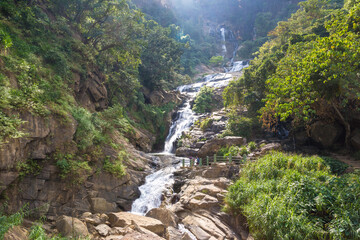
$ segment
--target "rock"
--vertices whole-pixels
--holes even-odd
[[[91,212],[84,212],[81,216],[82,219],[89,218],[93,215],[92,214]]]
[[[335,144],[335,143],[344,131],[344,130],[339,124],[335,123],[327,123],[320,121],[314,123],[311,127],[310,133],[311,137],[315,142],[319,143],[322,147],[326,148],[330,148],[331,146]]]
[[[294,134],[296,144],[299,145],[304,145],[308,142],[309,138],[307,132],[305,131],[301,131]]]
[[[121,240],[125,237],[123,236],[112,235],[107,237],[106,236],[105,240]]]
[[[165,226],[170,227],[168,226],[175,227],[177,226],[177,218],[174,213],[167,209],[163,208],[157,208],[150,210],[146,215],[146,217],[149,217],[154,218],[160,220]]]
[[[111,203],[107,201],[103,198],[90,198],[90,200],[91,208],[92,212],[99,213],[105,213],[117,211],[119,210],[116,205],[115,203]]]
[[[187,157],[196,157],[198,153],[199,149],[189,148],[185,147],[181,147],[176,149],[176,156]]]
[[[95,228],[100,235],[103,236],[108,236],[111,230],[111,229],[108,225],[104,224],[101,224],[95,227]]]
[[[133,220],[136,224],[157,234],[162,237],[165,233],[165,227],[163,223],[156,219],[137,215],[126,212],[120,212],[118,213],[111,213],[107,216],[109,216],[109,221],[112,227],[123,227],[131,225],[131,224]]]
[[[81,79],[81,75],[78,81],[78,86],[75,87],[76,93],[76,98],[79,103],[84,107],[92,111],[98,110],[97,111],[105,109],[108,105],[107,89],[104,84],[105,82],[105,76],[98,71],[94,70],[87,73],[86,79]]]
[[[260,148],[260,154],[261,156],[266,154],[271,151],[280,150],[281,148],[281,144],[279,143],[271,143],[267,144],[264,146]]]
[[[167,228],[166,235],[166,239],[169,240],[177,240],[182,239],[182,238],[184,234],[177,229],[173,227],[172,228],[171,226]]]
[[[59,232],[64,236],[67,237],[85,237],[89,235],[88,229],[87,228],[85,224],[79,220],[79,219],[66,216],[61,216],[57,219],[56,223],[56,227]]]
[[[151,235],[144,233],[134,232],[132,233],[127,234],[120,239],[122,240],[163,240],[165,239],[158,236]],[[107,238],[106,240],[108,240]]]
[[[246,139],[242,137],[238,137],[228,136],[224,138],[215,138],[208,141],[206,141],[205,145],[203,145],[200,149],[198,153],[198,156],[201,157],[211,156],[219,151],[222,147],[236,145],[242,145],[246,143]]]
[[[7,231],[7,232],[4,236],[3,240],[21,240],[28,239],[28,231],[24,228],[19,226],[15,226],[13,227]]]
[[[360,150],[360,129],[356,129],[352,134],[351,141],[350,141],[353,148],[358,151]]]

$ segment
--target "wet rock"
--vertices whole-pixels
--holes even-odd
[[[171,226],[167,228],[166,235],[166,239],[169,240],[177,240],[182,239],[182,238],[184,234],[177,229],[173,227],[172,228]]]
[[[162,237],[165,233],[165,226],[163,223],[156,219],[137,215],[126,212],[120,212],[118,213],[111,213],[107,216],[109,216],[109,221],[112,227],[124,227],[128,226],[132,224],[132,221],[136,223],[137,225],[157,234]]]
[[[337,141],[344,131],[344,130],[339,124],[335,123],[327,123],[320,121],[318,121],[311,126],[310,134],[312,139],[323,147],[326,148],[330,148]]]
[[[59,232],[64,236],[67,237],[85,237],[89,235],[88,229],[87,228],[85,224],[79,220],[79,219],[66,216],[61,216],[57,219],[56,223],[56,227]]]
[[[161,221],[165,226],[170,227],[168,226],[175,227],[177,226],[177,218],[174,213],[167,209],[163,208],[157,208],[150,210],[146,215],[146,217],[149,217],[157,219]]]

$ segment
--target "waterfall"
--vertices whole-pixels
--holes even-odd
[[[222,39],[222,49],[223,57],[225,57],[227,53],[226,40],[225,32],[225,28],[221,28],[220,30]]]
[[[163,193],[172,186],[174,182],[173,178],[173,174],[177,168],[181,165],[182,158],[175,157],[172,153],[174,152],[174,143],[181,135],[184,131],[188,130],[198,117],[191,109],[191,105],[190,103],[203,86],[207,86],[216,88],[226,86],[231,81],[233,77],[231,74],[223,73],[209,75],[204,77],[201,82],[182,86],[177,89],[188,97],[183,106],[178,111],[176,119],[173,122],[171,126],[165,142],[164,150],[159,157],[162,158],[171,159],[164,167],[147,176],[145,180],[145,184],[139,187],[140,193],[141,193],[140,198],[134,201],[131,211],[133,213],[141,215],[145,215],[151,209],[160,207]],[[186,159],[186,163],[188,164],[190,160]]]

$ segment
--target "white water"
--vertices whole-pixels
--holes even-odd
[[[226,43],[225,28],[221,28],[220,30],[222,39],[222,51],[224,52],[222,52],[224,57],[226,56],[227,50]]]

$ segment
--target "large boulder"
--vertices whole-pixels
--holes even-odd
[[[179,147],[181,148],[176,149],[176,156],[187,157],[196,157],[198,154],[199,149],[195,148]]]
[[[339,124],[335,123],[328,123],[320,121],[318,121],[311,126],[310,134],[312,139],[323,147],[325,148],[329,148],[333,146],[342,134],[343,134],[344,130]]]
[[[84,223],[78,219],[67,216],[61,216],[57,219],[56,223],[56,227],[58,231],[63,235],[61,236],[70,237],[85,237],[89,235],[88,229]]]
[[[177,220],[178,222],[176,215],[168,209],[164,208],[155,208],[151,210],[146,214],[146,217],[149,217],[154,218],[159,220],[165,225],[168,227],[170,226],[172,227],[176,227],[177,225]]]
[[[162,237],[165,233],[165,225],[160,221],[156,219],[137,215],[126,212],[120,212],[116,213],[110,213],[109,216],[109,221],[112,227],[125,227],[133,224],[131,223],[133,222],[139,226],[157,234]]]
[[[242,137],[230,136],[228,136],[224,138],[215,138],[208,141],[201,147],[198,153],[199,158],[200,157],[204,157],[215,154],[216,153],[223,147],[235,145],[242,145],[246,144],[246,139]]]

